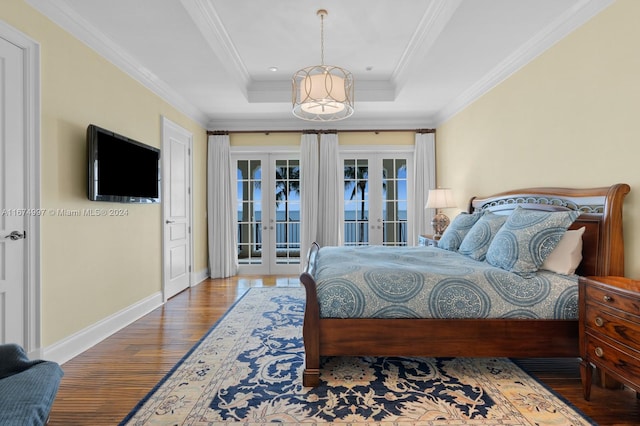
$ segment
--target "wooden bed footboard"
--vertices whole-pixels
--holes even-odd
[[[305,353],[304,386],[317,386],[320,381],[320,357],[325,356],[387,356],[474,357],[579,357],[578,320],[484,319],[386,319],[356,318],[350,319],[320,318],[317,290],[314,277],[319,248],[314,242],[309,251],[305,270],[299,277],[306,290],[306,304],[303,329]],[[622,207],[624,198],[631,188],[625,184],[618,184],[610,187],[589,189],[535,188],[507,192],[484,198],[472,198],[469,211],[486,209],[501,214],[508,213],[518,205],[538,210],[578,210],[583,212],[571,228],[586,227],[583,237],[583,260],[578,271],[580,275],[624,275],[624,251],[622,227]]]

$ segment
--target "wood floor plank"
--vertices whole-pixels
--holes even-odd
[[[65,374],[51,412],[50,426],[94,425],[117,425],[130,411],[164,376],[250,287],[298,286],[297,277],[253,276],[244,276],[222,279],[208,280],[175,296],[164,305],[63,365]],[[583,399],[577,359],[525,359],[516,362],[589,416],[600,425],[640,425],[640,402],[633,391],[626,390],[612,390],[593,386],[590,403]]]

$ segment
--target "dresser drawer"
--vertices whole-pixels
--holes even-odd
[[[608,343],[590,334],[586,334],[586,358],[592,363],[609,371],[630,382],[637,388],[640,384],[640,380],[634,382],[635,378],[640,378],[640,353],[626,348],[616,346],[615,343]]]
[[[585,319],[585,327],[595,333],[602,333],[626,345],[636,348],[640,347],[640,324],[634,320],[638,319],[634,316],[604,308],[597,305],[592,305],[588,303],[586,306]]]
[[[640,394],[640,281],[618,276],[605,276],[601,277],[579,277],[579,321],[581,368],[581,376],[585,400],[589,400],[593,371],[590,364],[597,366],[605,376],[626,384]]]
[[[586,293],[587,303],[594,302],[620,310],[638,315],[640,314],[640,304],[637,296],[633,297],[611,290],[610,287],[595,285],[588,285],[586,288]]]

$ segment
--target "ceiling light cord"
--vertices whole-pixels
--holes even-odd
[[[327,12],[323,10],[319,10],[318,13],[320,15],[321,21],[320,32],[320,36],[321,64],[323,66],[325,65],[324,60],[324,17]]]
[[[338,66],[330,65],[325,65],[324,48],[324,19],[328,14],[326,10],[322,9],[316,11],[321,20],[320,25],[320,43],[321,65],[310,66],[299,70],[292,76],[292,111],[295,116],[304,120],[325,122],[345,119],[353,114],[354,110],[353,102],[354,88],[353,75],[347,70]]]

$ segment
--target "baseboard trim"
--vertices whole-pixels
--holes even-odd
[[[209,278],[209,272],[208,268],[206,268],[201,270],[193,273],[193,282],[192,286],[195,286],[199,284],[205,280]]]
[[[95,345],[163,304],[162,297],[162,293],[158,292],[72,335],[52,345],[38,351],[34,352],[33,356],[57,362],[63,364],[76,356],[89,349]],[[192,286],[195,286],[209,278],[209,270],[206,268],[194,273],[192,277],[194,282]]]
[[[163,304],[162,292],[157,292],[146,298],[90,326],[50,346],[44,348],[42,358],[62,364],[66,362],[97,344],[121,329],[129,325],[140,318]]]

